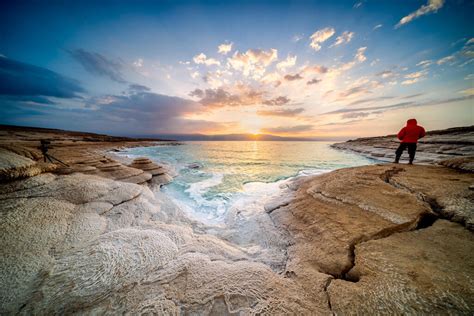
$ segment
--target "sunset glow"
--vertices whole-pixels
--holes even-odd
[[[11,3],[1,12],[2,29],[7,30],[0,44],[1,81],[10,83],[2,86],[0,123],[84,130],[125,135],[188,134],[225,134],[242,133],[308,137],[346,137],[378,135],[392,133],[409,118],[415,117],[429,130],[472,124],[474,40],[469,12],[473,12],[473,3],[446,3],[442,0],[429,0],[427,4],[422,1],[340,1],[341,5],[331,7],[332,1],[306,2],[265,1],[215,4],[211,2],[144,2],[96,7],[91,4],[70,3],[43,7],[40,2],[21,6]]]

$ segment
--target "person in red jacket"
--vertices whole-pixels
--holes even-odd
[[[401,156],[405,149],[408,148],[409,158],[409,164],[412,164],[415,156],[417,145],[419,139],[425,136],[425,129],[421,126],[417,125],[416,119],[408,119],[406,126],[402,128],[399,132],[397,136],[401,142],[399,146],[396,151],[396,157],[394,163],[398,163]]]

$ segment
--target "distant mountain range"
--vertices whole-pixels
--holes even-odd
[[[312,137],[285,137],[268,134],[227,134],[215,135],[193,134],[156,134],[152,135],[130,135],[130,137],[151,138],[156,138],[172,140],[183,141],[256,141],[254,140],[263,141],[331,141],[329,140],[338,141],[347,140],[347,137],[336,138]]]

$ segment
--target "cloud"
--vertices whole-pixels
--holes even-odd
[[[356,86],[340,92],[339,93],[338,95],[340,99],[345,98],[347,98],[352,96],[370,93],[370,91],[367,87],[360,85],[362,86]]]
[[[137,84],[130,84],[129,86],[129,90],[135,92],[141,92],[150,91],[150,88],[146,86]]]
[[[257,115],[262,116],[270,116],[289,117],[294,117],[304,112],[304,108],[297,108],[293,109],[287,109],[267,110],[261,110],[257,111]]]
[[[376,30],[384,26],[382,25],[384,24],[379,24],[374,26],[373,30]]]
[[[71,98],[81,98],[80,93],[85,91],[76,80],[63,76],[48,69],[17,61],[4,57],[0,57],[0,95],[14,96],[19,97],[24,101],[28,99],[37,103],[45,103],[47,99],[43,97]]]
[[[204,53],[200,53],[200,54],[193,57],[193,61],[197,64],[204,64],[207,66],[216,65],[220,65],[220,63],[218,60],[211,58],[207,58],[207,57]]]
[[[383,71],[382,71],[376,74],[376,76],[378,76],[384,79],[391,78],[395,76],[397,74],[395,73],[391,70],[385,70]]]
[[[341,114],[341,118],[346,119],[352,119],[357,118],[366,117],[370,115],[370,113],[362,112],[356,112],[352,113],[346,113],[342,115]]]
[[[363,4],[363,2],[361,1],[357,2],[353,5],[353,8],[357,9],[358,8],[362,6]]]
[[[410,85],[418,82],[424,79],[427,74],[427,71],[425,70],[421,71],[415,72],[405,75],[404,78],[407,80],[402,81],[401,85]]]
[[[355,56],[355,60],[361,63],[362,61],[363,63],[366,59],[366,56],[364,54],[367,48],[368,47],[360,47],[357,51]]]
[[[139,58],[133,62],[132,65],[139,68],[143,67],[144,61],[142,58]]]
[[[341,91],[337,94],[338,98],[336,101],[347,101],[346,98],[353,98],[367,94],[373,93],[372,89],[373,90],[378,89],[383,87],[383,83],[377,80],[372,80],[367,77],[361,77],[360,79],[354,80],[350,86],[346,89]]]
[[[313,33],[310,37],[311,41],[310,46],[312,48],[316,51],[318,51],[322,48],[320,44],[324,42],[334,35],[335,31],[334,28],[330,27],[326,27]]]
[[[315,78],[311,80],[306,83],[308,85],[313,85],[318,83],[322,81],[323,80]]]
[[[422,5],[419,9],[402,18],[394,28],[398,28],[405,24],[406,24],[421,16],[432,13],[436,13],[439,9],[443,7],[445,1],[443,0],[428,0],[428,2],[426,5]]]
[[[90,73],[98,76],[107,77],[112,80],[121,83],[127,83],[123,78],[122,70],[123,68],[123,63],[119,61],[112,60],[98,53],[93,52],[89,52],[82,49],[76,49],[68,51],[70,55],[84,67],[84,69]]]
[[[336,38],[336,40],[330,47],[338,46],[345,43],[349,43],[352,39],[355,33],[353,32],[346,31]]]
[[[455,56],[451,55],[449,56],[447,56],[436,61],[436,64],[441,65],[445,64],[446,63],[454,60],[455,58]]]
[[[416,64],[416,66],[420,66],[424,68],[429,67],[431,64],[432,66],[433,61],[431,60],[423,60]]]
[[[275,72],[274,72],[266,74],[264,77],[263,76],[260,80],[261,83],[266,84],[273,84],[274,87],[279,87],[277,86],[281,85],[281,75]]]
[[[381,112],[404,108],[428,106],[440,105],[469,100],[474,99],[474,95],[465,96],[447,99],[436,100],[432,100],[418,103],[413,101],[403,102],[390,105],[370,107],[356,108],[345,108],[333,111],[327,112],[320,115],[336,114],[358,112],[367,112],[377,111]]]
[[[288,104],[291,100],[285,96],[279,96],[279,97],[272,99],[264,100],[262,103],[266,105],[279,106],[283,105]]]
[[[290,75],[292,74],[290,74],[288,74],[284,76],[284,79],[288,81],[291,81],[300,80],[304,78],[299,74]]]
[[[324,66],[316,65],[309,65],[302,68],[302,72],[305,74],[323,74],[328,72],[328,68]]]
[[[395,97],[391,96],[379,96],[381,97],[369,98],[363,99],[354,101],[349,104],[349,106],[361,104],[366,103],[381,101],[389,99],[393,99]]]
[[[296,43],[297,42],[298,42],[303,39],[303,34],[296,34],[292,37],[292,41]]]
[[[469,96],[474,96],[474,88],[470,87],[472,88],[464,89],[466,90],[461,90],[460,93],[465,94]]]
[[[275,49],[264,50],[260,49],[250,49],[243,53],[235,52],[231,58],[228,58],[228,64],[234,69],[242,72],[246,76],[251,76],[255,78],[261,77],[265,72],[267,67],[278,59],[278,51]]]
[[[38,126],[61,128],[71,130],[84,130],[122,135],[151,135],[157,133],[182,133],[211,132],[216,129],[225,128],[229,123],[220,123],[208,121],[188,119],[189,115],[198,113],[206,110],[199,104],[191,100],[148,92],[132,92],[128,94],[116,95],[107,95],[87,100],[90,106],[78,108],[66,107],[64,103],[59,106],[26,107],[19,103],[10,103],[8,108],[0,108],[0,116],[3,120],[13,123],[22,123],[30,125],[33,123]]]
[[[278,63],[277,62],[276,68],[279,70],[284,71],[284,70],[293,66],[296,64],[297,56],[294,56],[288,55],[286,59]]]
[[[284,134],[285,133],[298,133],[311,131],[314,129],[313,125],[298,125],[294,126],[289,126],[291,127],[285,126],[273,127],[269,128],[265,128],[261,129],[261,132],[266,133]]]
[[[218,88],[214,89],[195,89],[188,94],[192,97],[195,97],[199,99],[199,103],[207,107],[214,108],[229,106],[245,106],[250,105],[261,104],[265,101],[263,98],[263,93],[252,89],[243,88],[237,93],[232,93],[228,91],[223,88]]]
[[[224,43],[218,46],[218,53],[225,55],[231,51],[232,49],[233,43]]]

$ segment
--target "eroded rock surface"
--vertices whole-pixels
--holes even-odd
[[[294,240],[288,250],[286,273],[308,290],[314,287],[312,280],[316,280],[319,273],[332,275],[325,287],[332,311],[338,314],[353,314],[456,313],[467,313],[474,311],[474,273],[473,264],[474,242],[472,230],[472,223],[474,216],[474,195],[469,188],[474,182],[474,175],[438,166],[418,166],[387,164],[336,170],[330,173],[308,179],[298,187],[295,199],[288,204],[269,211],[274,223],[287,231]]]
[[[238,246],[210,234],[198,233],[200,224],[189,220],[163,197],[157,197],[145,186],[110,180],[97,176],[76,173],[69,175],[43,174],[26,180],[0,185],[0,284],[1,314],[21,314],[120,313],[186,313],[209,314],[256,313],[279,314],[295,313],[302,314],[328,313],[324,299],[319,306],[297,282],[278,273],[262,262],[250,247]]]
[[[356,255],[355,266],[350,272],[359,282],[353,283],[341,280],[333,280],[328,289],[331,299],[332,312],[343,315],[348,314],[368,315],[379,314],[399,315],[404,314],[435,314],[470,315],[474,310],[474,284],[473,273],[474,269],[473,234],[459,225],[445,220],[439,220],[430,227],[411,232],[394,234],[383,239],[369,241],[356,246],[355,251]]]
[[[469,126],[436,131],[428,131],[426,136],[418,141],[415,163],[436,163],[448,159],[460,157],[474,157],[474,126]],[[331,145],[334,148],[353,151],[367,157],[383,161],[392,162],[395,157],[395,151],[399,145],[399,141],[394,134],[390,136],[361,138]],[[408,160],[408,155],[406,151],[400,160],[403,162]]]

